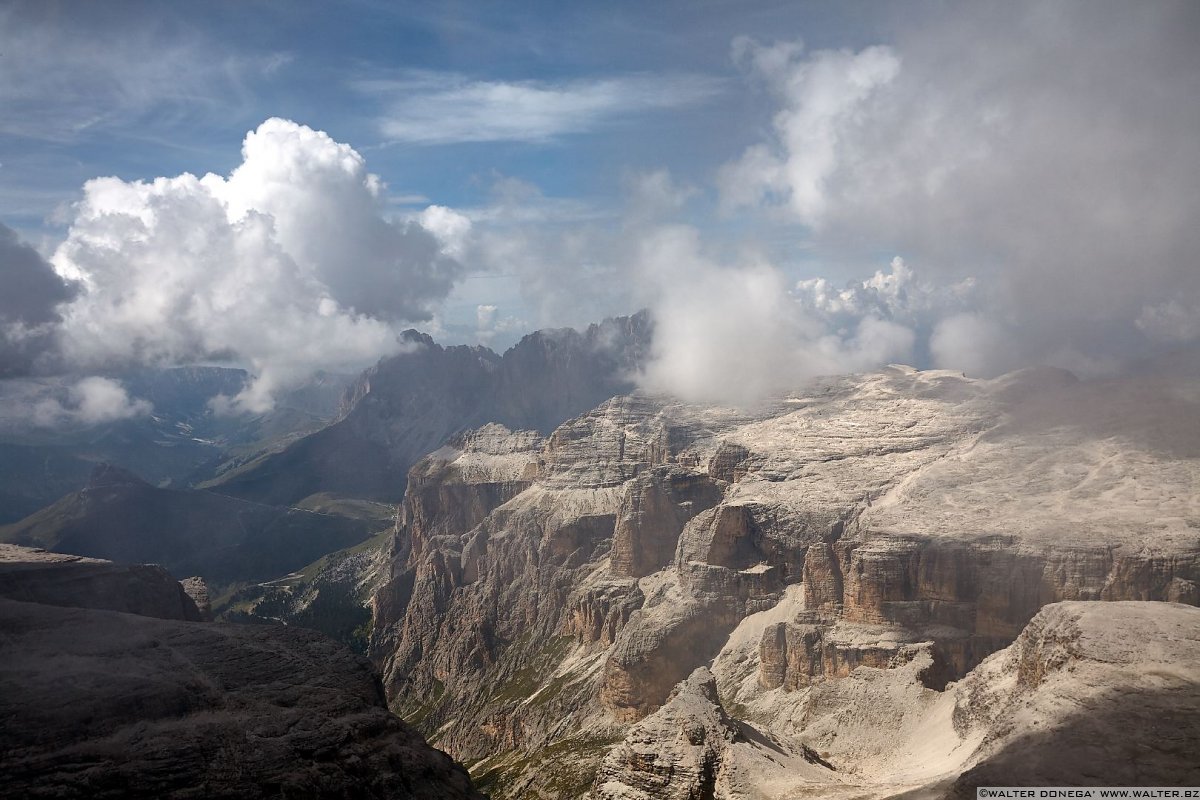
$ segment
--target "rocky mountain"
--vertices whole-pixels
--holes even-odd
[[[730,718],[720,700],[714,675],[703,667],[677,686],[667,704],[632,727],[623,742],[606,755],[589,796],[593,800],[638,800],[652,798],[823,796],[836,798],[901,796],[972,798],[980,785],[1071,786],[1076,785],[1191,786],[1200,778],[1193,754],[1200,735],[1200,608],[1178,604],[1075,602],[1054,603],[1041,610],[1010,646],[994,654],[943,693],[920,686],[919,669],[931,662],[925,653],[905,666],[859,668],[842,680],[820,683],[809,690],[803,711],[787,701],[792,724],[803,727],[807,744]]]
[[[654,789],[662,775],[622,778],[620,764],[670,763],[669,772],[719,781],[729,743],[806,779],[866,787],[878,795],[949,780],[1018,745],[987,751],[995,716],[947,761],[941,740],[897,751],[898,734],[932,708],[950,714],[967,680],[1004,682],[984,660],[1014,643],[1043,607],[1065,601],[1159,601],[1136,614],[1196,614],[1167,603],[1200,604],[1200,393],[1187,374],[1166,370],[1085,383],[1060,370],[1028,370],[990,381],[894,366],[877,374],[823,380],[750,414],[638,395],[617,397],[543,435],[489,425],[440,447],[413,466],[392,547],[390,577],[375,595],[372,649],[393,706],[471,767],[482,788],[498,797],[576,797],[594,788],[598,796],[669,797],[735,796],[732,790]],[[1162,765],[1176,764],[1174,745],[1142,739]],[[759,788],[763,797],[782,797],[791,785],[784,778]],[[1195,676],[1179,673],[1184,697],[1195,698]],[[1114,638],[1142,629],[1128,616]],[[632,793],[605,795],[609,783],[626,785]],[[838,734],[854,718],[854,734]]]
[[[148,616],[111,610],[123,587],[133,593],[114,605],[153,613],[172,611],[171,605],[146,605],[148,587],[162,588],[162,572],[5,547],[0,549],[0,747],[0,794],[7,797],[172,798],[360,797],[383,798],[477,798],[465,771],[387,711],[378,682],[368,663],[318,633],[290,627],[221,625],[187,621],[197,608]],[[59,600],[53,605],[9,599],[15,591],[28,599]],[[187,598],[175,582],[176,600]]]
[[[101,465],[94,469],[85,487],[21,521],[0,527],[0,541],[128,563],[150,562],[160,564],[174,574],[201,576],[216,589],[236,583],[271,580],[299,569],[323,555],[363,542],[379,529],[379,522],[304,510],[270,507],[200,490],[156,488],[117,466]]]
[[[405,335],[410,351],[379,362],[348,389],[338,421],[284,448],[228,470],[206,487],[226,494],[273,505],[291,505],[320,492],[398,503],[403,497],[407,472],[416,461],[458,433],[491,422],[549,433],[560,423],[632,388],[631,378],[649,346],[650,326],[648,316],[644,313],[591,325],[584,333],[569,329],[537,331],[500,356],[483,347],[442,347],[427,336],[410,330]]]

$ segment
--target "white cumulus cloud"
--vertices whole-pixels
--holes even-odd
[[[62,310],[61,343],[66,360],[79,368],[143,364],[170,364],[212,359],[245,362],[257,378],[241,395],[228,401],[229,410],[260,411],[270,407],[274,391],[303,379],[314,370],[359,366],[400,348],[395,331],[402,322],[426,319],[464,270],[452,255],[467,226],[449,210],[429,211],[420,219],[394,222],[382,216],[384,187],[353,148],[298,123],[271,118],[245,137],[242,163],[228,176],[186,174],[143,182],[100,177],[86,183],[66,238],[51,260],[59,274],[79,280],[84,290]]]
[[[152,404],[142,399],[133,399],[119,381],[103,377],[94,376],[81,379],[67,389],[65,401],[52,397],[40,400],[32,408],[32,423],[44,427],[55,427],[74,424],[89,426],[147,415],[153,411]]]

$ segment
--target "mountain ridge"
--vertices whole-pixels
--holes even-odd
[[[408,330],[403,336],[416,349],[384,360],[366,371],[345,392],[336,421],[288,446],[203,485],[213,491],[275,505],[292,505],[317,492],[330,492],[384,502],[400,502],[410,466],[454,435],[490,422],[547,433],[562,422],[615,395],[633,390],[633,376],[647,355],[652,329],[647,311],[633,315],[608,319],[581,332],[568,328],[533,332],[500,356],[485,347],[460,345],[443,347],[426,334]]]

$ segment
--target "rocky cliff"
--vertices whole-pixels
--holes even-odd
[[[886,797],[971,798],[979,786],[1074,786],[1079,785],[1190,786],[1200,777],[1193,754],[1200,735],[1200,608],[1175,604],[1139,602],[1075,602],[1047,605],[1015,640],[941,693],[921,686],[918,677],[930,657],[923,653],[904,666],[863,667],[808,692],[803,705],[782,701],[801,736],[762,732],[749,723],[732,720],[720,702],[713,676],[703,668],[678,685],[666,704],[630,729],[624,741],[606,755],[589,798],[596,800],[643,800],[647,798],[822,797]]]
[[[866,670],[880,671],[913,696],[936,695],[1016,637],[1042,606],[1064,600],[1154,600],[1196,604],[1200,565],[1200,441],[1198,397],[1170,372],[1084,385],[1060,370],[1032,370],[989,381],[896,367],[871,375],[824,380],[753,413],[685,406],[662,398],[618,397],[540,437],[492,428],[437,451],[415,466],[395,537],[390,578],[376,596],[373,646],[391,701],[502,796],[566,797],[591,784],[608,749],[636,723],[659,710],[697,667],[711,666],[719,696],[737,717],[803,760],[803,706]]]

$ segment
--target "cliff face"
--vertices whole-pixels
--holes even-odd
[[[1200,573],[1200,433],[1194,425],[1200,405],[1167,377],[1082,386],[1066,373],[1041,369],[983,382],[948,373],[892,368],[879,374],[825,381],[750,415],[638,396],[617,398],[559,427],[545,440],[492,428],[433,454],[415,466],[394,544],[390,581],[376,597],[373,648],[391,700],[457,757],[482,760],[473,768],[499,796],[571,797],[564,788],[590,784],[610,744],[660,708],[697,667],[711,666],[720,696],[772,736],[792,737],[784,751],[803,759],[799,711],[865,669],[886,673],[916,699],[937,694],[1015,638],[1043,605],[1065,600],[1155,600],[1196,604]]]
[[[924,688],[916,678],[931,660],[920,652],[909,663],[866,667],[809,690],[804,701],[787,709],[791,721],[804,729],[803,737],[778,735],[728,716],[709,671],[702,668],[676,687],[666,704],[633,727],[603,761],[589,798],[596,800],[815,796],[844,798],[895,796],[971,798],[979,786],[1191,785],[1200,775],[1193,753],[1200,736],[1200,609],[1177,604],[1138,602],[1095,603],[1067,602],[1044,607],[1009,647],[994,654],[943,693]],[[774,693],[773,702],[792,693]]]
[[[633,386],[629,379],[643,359],[650,337],[649,317],[643,314],[607,320],[580,333],[570,328],[532,333],[501,356],[484,347],[440,347],[428,336],[411,331],[405,334],[410,351],[387,359],[367,371],[345,391],[338,419],[330,426],[224,475],[211,486],[215,491],[263,503],[289,505],[320,491],[397,503],[404,496],[406,473],[414,463],[458,433],[493,422],[512,428],[550,433],[560,423]]]

